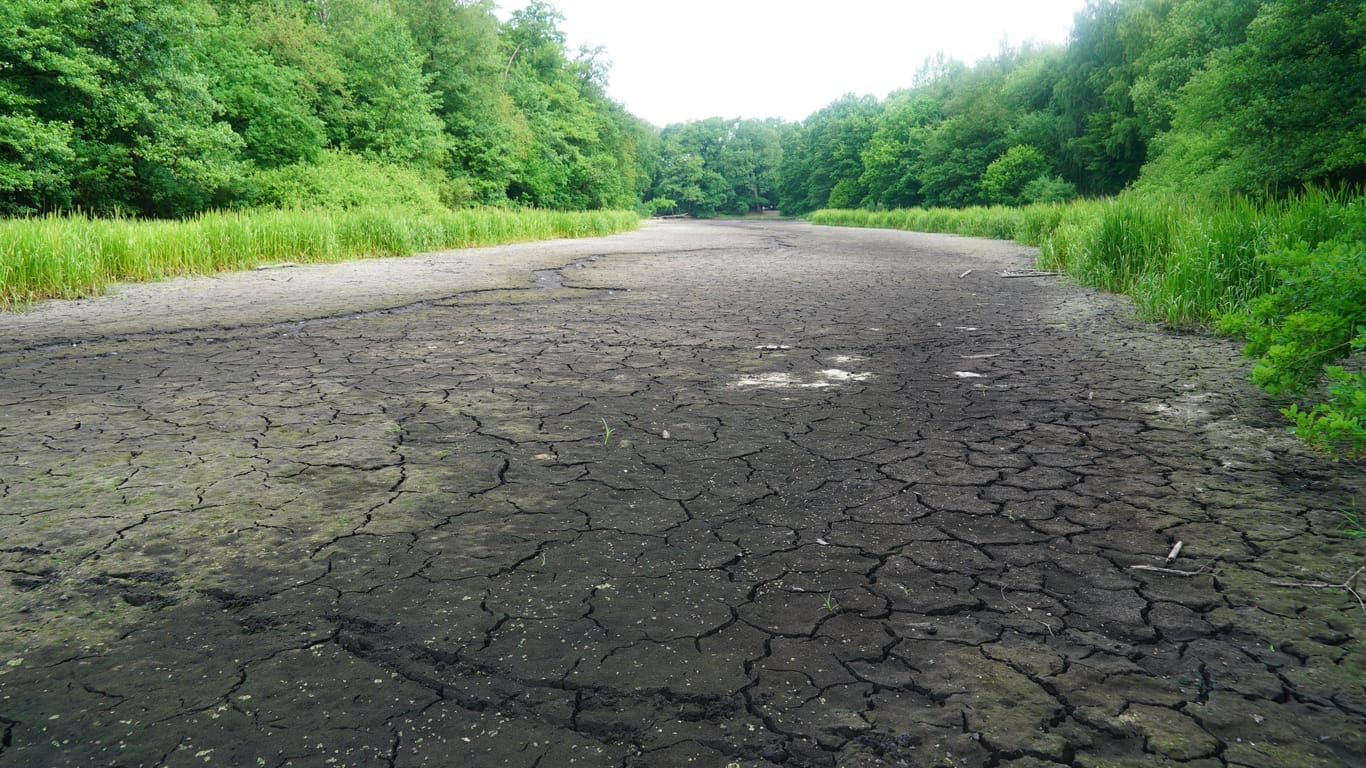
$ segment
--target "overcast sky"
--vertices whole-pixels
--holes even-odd
[[[885,97],[890,91],[909,86],[919,65],[938,51],[970,63],[996,52],[1004,39],[1013,45],[1029,40],[1064,43],[1074,16],[1087,0],[651,0],[550,0],[566,19],[562,26],[572,50],[582,44],[604,46],[612,64],[609,92],[633,113],[657,125],[716,116],[801,120],[847,92]],[[526,5],[525,0],[499,0],[501,18]]]

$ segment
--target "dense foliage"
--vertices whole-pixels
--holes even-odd
[[[704,217],[720,214],[742,214],[776,207],[779,164],[782,154],[781,138],[786,126],[778,120],[727,120],[714,118],[667,126],[661,133],[659,160],[647,205],[654,213],[681,213]]]
[[[823,208],[1012,205],[1114,194],[1128,188],[1279,195],[1305,183],[1366,182],[1366,11],[1357,0],[1094,0],[1077,16],[1067,45],[1007,47],[972,66],[941,57],[927,60],[906,88],[882,100],[849,94],[794,125],[775,120],[708,119],[656,129],[629,114],[605,94],[606,68],[601,50],[569,51],[554,7],[538,0],[500,22],[488,0],[14,0],[0,5],[0,215],[71,210],[173,217],[219,207],[337,202],[318,182],[348,171],[381,169],[373,188],[388,189],[394,177],[421,180],[420,199],[450,206],[485,203],[569,209],[614,207],[708,216],[780,207],[791,214]]]
[[[1279,196],[1304,185],[1366,182],[1366,6],[1355,0],[1096,0],[1078,14],[1067,46],[1007,48],[972,67],[939,58],[925,63],[912,86],[881,101],[848,95],[808,118],[785,138],[780,183],[782,211],[799,214],[822,208],[884,208],[1022,204],[1115,194],[1126,188]]]
[[[334,177],[341,166],[352,172],[380,169],[378,187],[397,174],[426,188],[418,195],[451,204],[512,203],[551,208],[632,207],[646,190],[654,131],[605,96],[605,67],[593,51],[570,54],[556,25],[562,18],[547,4],[535,1],[500,24],[488,0],[13,0],[0,5],[0,215],[77,209],[97,213],[179,216],[216,207],[315,201],[316,179]],[[367,187],[364,177],[349,186]]]

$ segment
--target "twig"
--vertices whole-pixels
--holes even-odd
[[[959,275],[958,278],[960,279],[964,278],[969,275],[975,270],[969,269]]]
[[[1004,587],[1000,587],[1002,599],[1019,613],[1044,626],[1052,637],[1056,637],[1055,633],[1048,623],[1038,619],[1029,616],[1022,608],[1011,601],[1006,596],[1006,591]]]
[[[1129,566],[1130,569],[1161,573],[1186,577],[1193,577],[1202,574],[1213,565],[1224,552],[1220,552],[1195,571],[1187,571],[1147,565],[1137,565]]]
[[[1357,582],[1361,574],[1366,570],[1366,566],[1362,566],[1341,584],[1332,584],[1320,582],[1309,583],[1289,582],[1270,582],[1275,586],[1312,589],[1343,589],[1356,598],[1363,611],[1366,611],[1366,602],[1357,590]]]
[[[1000,272],[999,276],[1003,278],[1019,278],[1040,277],[1063,276],[1065,273],[1058,271],[1028,270],[1009,270]]]
[[[1183,546],[1183,541],[1178,540],[1173,547],[1166,558],[1166,562],[1169,564],[1174,561],[1179,554]]]

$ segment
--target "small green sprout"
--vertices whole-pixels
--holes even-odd
[[[1342,524],[1340,529],[1351,538],[1366,538],[1366,520],[1363,520],[1362,512],[1358,510],[1355,497],[1352,497],[1350,508],[1341,509]]]
[[[606,446],[609,444],[611,437],[614,431],[604,419],[600,419],[603,426],[603,445]]]

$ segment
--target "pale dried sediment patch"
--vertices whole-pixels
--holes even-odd
[[[838,369],[827,369],[820,372],[821,375],[832,381],[855,381],[860,382],[871,378],[872,374],[867,372],[859,373],[854,373]]]
[[[808,380],[800,378],[789,373],[778,372],[745,376],[732,383],[733,387],[785,388],[801,388],[816,389],[832,387],[844,382],[864,382],[873,376],[870,372],[855,373],[838,369],[827,369],[818,372],[815,377]]]

